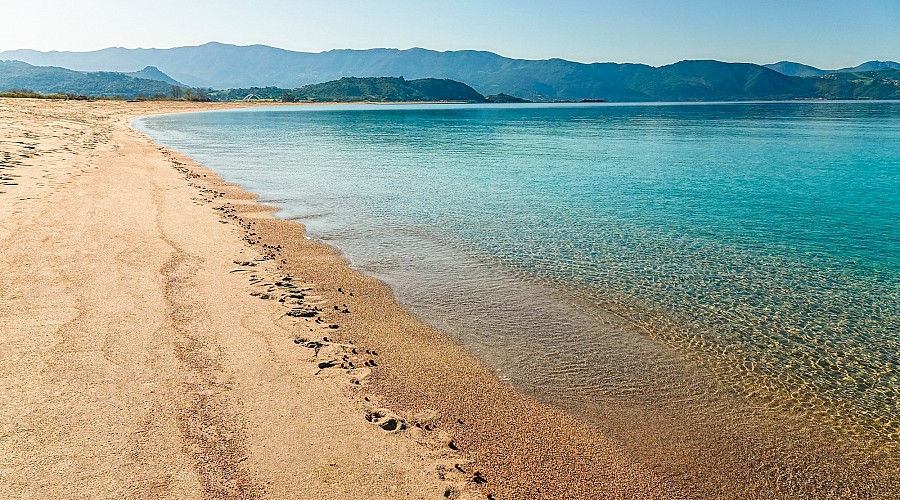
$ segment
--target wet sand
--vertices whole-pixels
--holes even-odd
[[[158,146],[128,126],[131,118],[143,114],[213,109],[244,105],[57,101],[1,99],[0,110],[0,399],[0,490],[13,497],[59,497],[530,498],[667,497],[684,495],[631,459],[597,429],[509,389],[459,344],[405,312],[384,284],[351,270],[335,250],[306,238],[301,224],[276,219],[250,195],[186,158]]]

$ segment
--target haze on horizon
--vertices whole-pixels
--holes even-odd
[[[487,50],[509,57],[529,59],[561,58],[581,62],[629,62],[663,65],[685,59],[712,59],[763,64],[789,60],[828,69],[854,66],[867,60],[900,60],[900,2],[893,0],[860,0],[856,2],[833,0],[784,2],[769,0],[750,2],[730,0],[632,1],[499,0],[488,3],[465,0],[454,3],[428,1],[382,0],[376,10],[370,3],[341,0],[262,0],[252,4],[230,0],[184,2],[159,0],[141,5],[97,0],[71,2],[41,0],[4,6],[4,17],[8,20],[0,34],[0,51],[18,49],[89,51],[113,46],[155,48],[197,45],[212,41],[241,45],[264,44],[296,51],[319,52],[340,48],[421,47],[436,50]]]

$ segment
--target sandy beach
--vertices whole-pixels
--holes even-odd
[[[91,102],[0,99],[0,105],[0,455],[0,491],[12,498],[531,498],[672,497],[680,493],[631,460],[596,429],[510,390],[460,345],[403,310],[383,283],[354,272],[334,249],[305,238],[303,225],[271,217],[271,209],[191,160],[159,146],[128,126],[133,117],[145,114],[214,109],[237,105],[105,101]]]

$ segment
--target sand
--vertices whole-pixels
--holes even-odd
[[[94,102],[0,99],[0,493],[12,498],[533,498],[670,497],[679,493],[630,459],[598,430],[512,391],[456,342],[404,311],[384,284],[353,271],[334,249],[305,238],[303,225],[277,219],[250,194],[128,127],[134,115],[239,106],[223,104]]]

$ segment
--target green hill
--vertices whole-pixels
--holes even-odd
[[[485,100],[490,103],[502,103],[506,104],[513,103],[526,103],[530,102],[530,101],[512,96],[502,93],[500,94],[485,96]]]
[[[324,83],[307,85],[292,91],[296,100],[316,102],[357,102],[368,101],[373,102],[438,101],[484,102],[484,96],[465,84],[453,80],[428,78],[415,80],[406,80],[402,77],[387,77],[365,78],[345,77],[338,80]]]
[[[701,61],[692,60],[661,67],[630,82],[629,87],[645,96],[646,100],[708,101],[770,99],[791,99],[806,95],[809,87],[800,79],[783,75],[777,72],[754,64],[732,63],[705,60]]]
[[[48,94],[71,94],[101,97],[115,97],[132,98],[139,95],[152,96],[158,94],[170,95],[173,84],[153,79],[139,78],[116,72],[81,72],[55,67],[44,67],[34,66],[18,61],[0,61],[0,91],[27,90]]]
[[[855,72],[846,72],[829,74],[824,76],[805,79],[814,86],[814,91],[817,97],[828,99],[900,99],[900,69],[887,69],[879,71]]]
[[[276,87],[257,87],[230,89],[210,92],[210,97],[215,100],[239,100],[251,95],[261,99],[315,102],[458,102],[477,103],[486,102],[486,98],[468,85],[453,80],[428,78],[415,80],[407,80],[402,77],[372,77],[364,78],[346,77],[338,80],[305,86],[293,89],[283,89]]]

